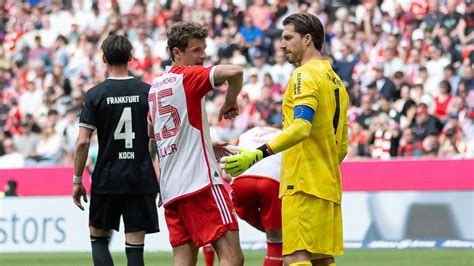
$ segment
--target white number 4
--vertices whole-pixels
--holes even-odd
[[[133,148],[133,139],[135,139],[135,134],[132,130],[132,122],[131,107],[125,107],[122,113],[118,124],[114,132],[114,140],[119,140],[124,139],[125,141],[125,149],[129,149]],[[122,132],[122,127],[125,127],[124,132]]]

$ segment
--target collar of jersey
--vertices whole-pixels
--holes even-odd
[[[125,80],[132,79],[135,77],[129,76],[127,77],[109,77],[106,79],[119,80]]]

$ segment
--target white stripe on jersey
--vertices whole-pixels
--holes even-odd
[[[211,186],[211,191],[213,195],[216,202],[216,204],[220,213],[222,221],[223,224],[227,224],[229,223],[227,218],[226,215],[224,215],[221,204],[216,194],[215,189],[214,191],[215,186]]]
[[[95,126],[83,123],[79,123],[79,127],[83,127],[91,129],[91,130],[95,130],[96,128]]]

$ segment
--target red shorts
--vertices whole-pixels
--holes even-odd
[[[282,230],[281,201],[278,196],[279,192],[279,183],[275,180],[269,178],[253,176],[241,176],[232,182],[232,200],[237,213],[239,217],[261,231],[265,231],[265,229]]]
[[[176,247],[187,243],[191,241],[198,247],[214,242],[230,230],[238,230],[238,224],[236,218],[234,209],[228,193],[222,185],[216,185],[205,188],[197,193],[177,200],[169,205],[165,207],[165,217],[169,231],[171,247]]]

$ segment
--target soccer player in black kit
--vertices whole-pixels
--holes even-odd
[[[73,195],[74,203],[82,210],[81,196],[87,202],[86,191],[82,181],[82,175],[87,157],[90,139],[93,132],[97,130],[99,145],[99,150],[97,163],[92,175],[89,222],[90,233],[94,265],[113,265],[113,261],[108,248],[111,230],[119,230],[120,217],[123,216],[126,242],[126,253],[129,266],[144,265],[143,255],[145,234],[159,232],[156,199],[159,187],[148,148],[149,139],[147,133],[148,94],[150,86],[128,75],[128,63],[132,57],[131,53],[132,45],[124,36],[112,34],[107,37],[102,44],[103,60],[107,67],[108,78],[88,91],[85,98],[79,124],[80,130],[76,144],[76,151],[74,160]]]

